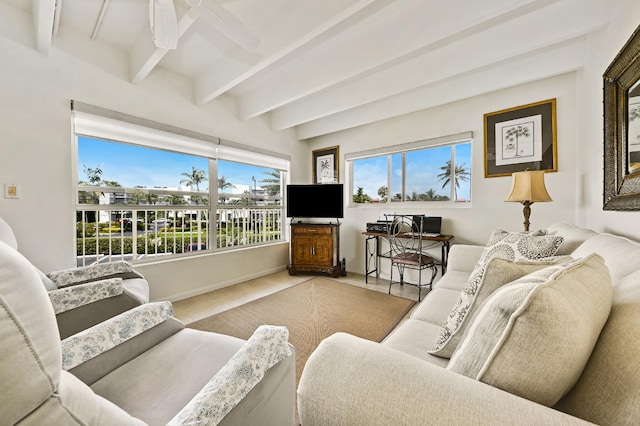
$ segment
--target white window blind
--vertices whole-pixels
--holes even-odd
[[[128,143],[200,156],[213,159],[219,159],[263,166],[285,171],[289,171],[290,156],[281,154],[199,133],[139,118],[93,106],[72,101],[73,121],[75,133],[87,136]]]

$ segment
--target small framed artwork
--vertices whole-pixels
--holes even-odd
[[[556,98],[539,102],[490,113],[484,115],[485,151],[485,178],[511,175],[512,173],[527,170],[541,170],[549,172],[557,172],[556,114],[556,113]]]
[[[314,184],[326,184],[339,183],[338,166],[338,156],[339,150],[338,146],[330,147],[312,151],[312,176]]]

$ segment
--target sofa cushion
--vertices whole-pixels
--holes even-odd
[[[397,328],[388,336],[383,341],[384,345],[437,365],[444,368],[449,363],[447,359],[431,355],[427,352],[434,344],[439,334],[440,326],[419,320],[413,319],[408,319],[403,323],[401,327]]]
[[[598,253],[603,257],[611,275],[613,286],[624,277],[636,271],[640,268],[640,244],[629,239],[619,236],[604,233],[595,235],[582,243],[574,252],[576,257],[580,257],[585,256],[591,253]]]
[[[449,314],[441,330],[435,349],[429,352],[434,355],[449,358],[453,353],[472,318],[484,301],[500,287],[528,274],[558,262],[553,260],[545,261],[512,261],[496,257],[491,259],[487,263],[476,268],[469,278],[466,287],[457,296],[457,300]]]
[[[430,291],[427,296],[415,309],[411,314],[411,318],[431,323],[435,325],[440,329],[445,320],[458,299],[460,295],[460,290],[455,290],[437,287]]]
[[[553,224],[548,227],[547,232],[548,235],[557,235],[563,237],[563,241],[556,254],[561,255],[567,255],[572,254],[575,249],[586,240],[598,234],[595,231],[577,226],[577,225],[565,222],[559,222]]]
[[[452,357],[448,369],[544,405],[552,406],[574,386],[589,358],[611,308],[612,292],[610,276],[602,258],[595,253],[587,257],[545,268],[521,278],[501,288],[488,299],[469,328],[468,334]]]
[[[640,303],[613,304],[608,320],[601,333],[597,344],[578,382],[573,388],[556,406],[560,410],[594,423],[604,425],[640,424],[640,376],[638,372],[638,349],[640,345],[640,334],[637,330],[640,323]]]

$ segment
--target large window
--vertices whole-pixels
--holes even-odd
[[[127,129],[131,125],[110,121],[108,132],[95,123],[104,124],[104,119],[76,114],[77,172],[76,228],[77,264],[81,265],[118,260],[159,260],[167,257],[184,256],[205,251],[228,250],[282,241],[284,217],[281,196],[288,168],[288,160],[269,156],[259,152],[249,152],[236,145],[226,147],[162,132],[162,138],[144,137]],[[134,143],[137,137],[141,144]]]
[[[431,141],[409,144],[367,152],[347,155],[347,165],[352,174],[352,204],[414,202],[451,202],[462,203],[471,201],[471,140],[466,140],[435,144]]]

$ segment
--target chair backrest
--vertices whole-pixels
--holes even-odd
[[[98,396],[86,385],[69,373],[61,370],[62,354],[59,335],[54,312],[48,296],[36,269],[17,250],[0,241],[0,339],[0,357],[2,364],[0,371],[0,418],[3,424],[14,424],[23,421],[27,424],[83,424],[92,425],[141,424],[138,420],[110,402]]]
[[[392,256],[395,254],[411,252],[421,253],[423,240],[422,237],[423,232],[422,221],[416,221],[414,215],[387,215],[388,224],[388,238]]]

